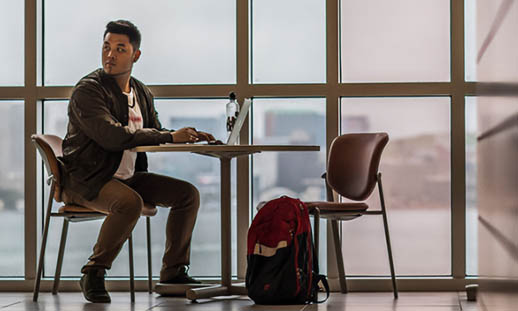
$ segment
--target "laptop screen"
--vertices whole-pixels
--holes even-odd
[[[235,145],[238,139],[240,131],[248,113],[251,104],[251,100],[250,98],[246,98],[242,106],[235,123],[230,135],[226,143],[228,145]]]

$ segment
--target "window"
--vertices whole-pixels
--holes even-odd
[[[510,82],[514,83],[518,78],[518,73],[516,70],[516,60],[515,56],[518,52],[518,47],[515,43],[515,32],[516,14],[513,1],[473,1],[476,9],[478,19],[476,25],[476,42],[468,41],[470,43],[475,45],[477,81],[486,82],[502,82],[506,83]],[[478,78],[483,77],[482,81]]]
[[[235,83],[236,79],[236,34],[235,1],[228,0],[214,1],[209,0],[175,1],[165,0],[153,1],[152,5],[144,1],[105,1],[97,0],[85,2],[78,2],[63,0],[46,0],[45,5],[45,85],[74,85],[82,77],[97,68],[101,67],[101,47],[106,24],[110,21],[122,18],[132,21],[139,29],[142,35],[142,56],[134,66],[134,76],[149,84],[180,84]]]
[[[252,123],[253,135],[253,144],[294,145],[320,145],[320,152],[267,152],[253,155],[252,205],[253,209],[252,214],[257,212],[255,208],[260,202],[274,199],[282,195],[286,195],[308,201],[314,201],[325,200],[326,196],[325,181],[320,177],[325,170],[326,165],[325,118],[325,98],[254,98],[253,103]],[[321,271],[326,271],[326,253],[324,247],[320,247],[319,262]],[[321,220],[320,245],[325,245],[326,227],[326,220]]]
[[[41,230],[24,226],[23,203],[44,201],[39,188],[37,193],[24,193],[23,183],[41,176],[40,172],[24,170],[25,156],[25,139],[43,122],[42,132],[65,136],[68,100],[64,100],[81,77],[100,67],[102,38],[107,22],[121,18],[133,21],[143,34],[142,57],[135,65],[133,75],[152,87],[163,126],[176,128],[189,124],[213,132],[218,139],[225,138],[224,113],[227,100],[222,98],[232,89],[254,100],[250,118],[250,142],[272,144],[291,142],[314,143],[321,146],[321,152],[262,153],[249,159],[249,196],[253,216],[258,201],[280,194],[293,194],[304,199],[325,199],[323,181],[317,178],[325,168],[326,141],[339,134],[358,130],[387,131],[392,136],[382,162],[397,274],[405,275],[462,275],[465,262],[468,274],[475,273],[473,217],[473,167],[471,115],[474,100],[481,104],[482,98],[467,98],[466,110],[452,109],[452,120],[462,120],[465,113],[467,124],[450,123],[450,105],[462,105],[462,95],[452,104],[449,97],[454,90],[465,90],[465,96],[472,95],[475,81],[490,63],[497,74],[487,78],[492,81],[516,81],[513,64],[487,61],[499,57],[493,46],[508,46],[506,54],[515,55],[510,24],[509,1],[497,1],[405,0],[282,0],[219,0],[158,0],[147,3],[135,0],[91,1],[43,0],[31,1],[4,0],[0,6],[0,34],[6,47],[0,51],[0,58],[9,60],[0,69],[0,108],[16,107],[5,121],[23,129],[3,140],[17,142],[16,174],[4,174],[3,187],[14,187],[19,200],[0,210],[0,228],[16,234],[16,251],[0,241],[1,250],[7,249],[17,257],[8,261],[0,256],[0,277],[32,276],[35,271],[23,271],[24,266],[36,266],[38,247],[29,250],[24,259],[25,248],[39,245]],[[191,274],[198,276],[218,276],[220,269],[219,232],[206,233],[205,227],[219,228],[219,191],[213,190],[219,183],[219,164],[217,160],[194,155],[149,153],[150,170],[188,180],[203,190],[202,205],[193,238]],[[63,271],[64,276],[76,276],[90,253],[101,221],[74,225],[71,229]],[[365,260],[350,258],[350,242],[346,240],[346,269],[353,275],[387,275],[389,270],[383,253],[378,262],[374,250],[386,251],[382,232],[366,235],[366,243],[375,246],[368,250],[358,249]],[[450,233],[455,224],[450,217],[451,199],[464,194],[467,200],[467,227],[466,256],[452,256],[451,248],[458,250],[462,240]],[[164,245],[164,228],[168,210],[159,208],[159,215],[153,218],[153,268],[157,276]],[[466,193],[451,192],[451,182],[450,155],[466,147],[466,167],[456,167],[454,178],[466,173]],[[450,81],[450,68],[459,68],[457,45],[450,45],[451,34],[465,42],[465,81]],[[54,273],[57,244],[61,223],[55,220],[50,232],[45,275]],[[144,224],[139,220],[134,237],[136,262],[146,262]],[[478,64],[477,53],[485,39],[474,34],[489,34],[494,22],[503,23]],[[416,176],[413,191],[403,191],[402,186],[390,180],[396,167],[398,173]],[[128,277],[127,251],[125,246],[109,276]],[[464,128],[466,132],[466,146],[450,145],[450,132],[460,133]],[[343,224],[344,237],[364,220],[368,230],[372,216]],[[422,243],[408,245],[401,236],[414,231]],[[399,168],[396,145],[402,146],[408,165]],[[327,69],[340,73],[339,84],[327,83]],[[237,62],[237,51],[248,47],[249,62]],[[278,166],[283,163],[302,178],[290,184],[291,175]],[[459,34],[451,21],[465,18],[465,32]],[[482,23],[475,18],[480,11],[495,18]],[[325,247],[320,247],[320,269],[325,272]],[[419,222],[401,224],[410,213],[418,215]],[[25,85],[25,70],[30,76],[37,77],[36,85]],[[36,67],[24,68],[24,60],[36,56]],[[327,53],[339,56],[337,68],[331,68],[335,61],[327,62]],[[145,265],[136,265],[136,275],[146,276]],[[237,80],[237,72],[247,72],[248,80]],[[415,195],[425,186],[433,190],[425,195]],[[417,288],[426,289],[429,283],[418,283]],[[422,163],[431,163],[425,172],[421,170]],[[325,239],[326,226],[322,225],[321,239]],[[35,40],[34,44],[25,45],[25,38]],[[247,238],[233,236],[233,243]],[[397,114],[397,119],[378,117]],[[24,21],[26,15],[33,16],[34,20]],[[337,47],[338,51],[329,51],[327,47]],[[383,229],[377,223],[372,230]],[[237,270],[234,259],[233,276]],[[303,122],[315,122],[302,127]],[[2,217],[10,213],[14,218]]]
[[[477,81],[477,36],[477,20],[476,22],[477,14],[477,1],[464,1],[465,7],[465,81]],[[480,41],[478,44],[480,45]]]
[[[360,132],[388,132],[390,140],[383,153],[380,166],[382,174],[396,273],[400,275],[451,275],[451,269],[450,166],[450,97],[399,97],[395,98],[341,98],[341,133]],[[357,220],[342,222],[345,269],[350,275],[388,275],[389,271],[383,227],[381,217],[362,217]],[[380,209],[378,196],[374,195],[369,201],[370,209]]]
[[[251,29],[252,53],[251,63],[252,67],[252,83],[321,83],[326,81],[325,28],[325,1],[319,0],[285,0],[281,1],[269,0],[254,0],[252,4],[252,25]]]
[[[466,97],[465,113],[466,127],[466,148],[466,210],[466,275],[478,275],[478,220],[477,197],[477,137],[479,134],[477,123],[477,97]]]
[[[88,257],[91,253],[97,237],[102,221],[90,221],[71,225],[68,232],[65,258],[63,262],[62,272],[62,276],[66,277],[80,275],[80,269],[87,261]],[[64,138],[68,121],[67,112],[68,101],[64,100],[57,101],[43,101],[43,133],[55,135]],[[62,224],[64,220],[57,218],[52,218],[50,224],[45,261],[44,272],[46,276],[53,276],[55,272]],[[42,183],[44,190],[44,203],[43,208],[46,208],[47,200],[49,194],[50,188],[46,183]],[[125,256],[125,270],[119,274],[127,276],[128,264],[127,256]],[[117,273],[120,269],[118,265],[114,265],[114,269],[110,270],[110,275]],[[54,209],[59,208],[60,204],[54,202]],[[47,174],[46,171],[42,178],[46,179]],[[140,269],[136,268],[137,272]]]
[[[200,276],[218,276],[220,272],[220,236],[219,232],[220,210],[220,166],[217,159],[184,153],[148,153],[149,171],[186,180],[192,183],[200,190],[201,204],[191,246],[191,263],[190,274]],[[225,134],[225,109],[227,100],[219,99],[190,100],[173,99],[175,100],[154,100],[163,128],[178,129],[185,126],[193,126],[197,129],[212,133],[216,137],[222,139]],[[69,232],[66,259],[63,264],[63,276],[79,275],[81,267],[90,255],[102,222],[98,221],[74,225]],[[45,133],[54,134],[64,137],[68,120],[66,113],[67,101],[46,101],[44,107],[44,123]],[[152,231],[153,271],[156,276],[160,271],[165,242],[165,229],[169,209],[159,208],[159,214],[152,218]],[[56,220],[51,223],[48,251],[46,258],[46,274],[53,275],[56,262],[61,222]],[[139,221],[133,234],[135,262],[146,262],[145,221]],[[128,261],[127,248],[124,247],[114,263],[109,276],[126,276],[128,272]],[[146,265],[135,265],[136,275],[147,275]],[[236,251],[236,238],[234,233],[233,240],[233,250]],[[233,274],[236,274],[236,266],[234,261]],[[233,218],[235,220],[235,206]]]
[[[450,81],[450,9],[450,0],[393,0],[389,1],[381,0],[341,0],[341,66],[343,82],[411,82]]]
[[[63,139],[65,136],[67,131],[68,117],[67,112],[68,104],[68,100],[54,101],[49,100],[43,102],[43,111],[44,115],[43,120],[43,134],[50,134],[58,136]]]
[[[19,101],[8,101],[0,100],[0,135],[3,137],[0,141],[0,149],[5,151],[0,156],[0,196],[0,238],[0,244],[1,254],[9,254],[9,256],[0,256],[0,275],[13,277],[16,276],[23,276],[24,272],[24,154],[24,128],[23,115],[24,109],[23,102]]]
[[[325,170],[325,99],[319,98],[255,98],[253,104],[253,144],[293,145],[301,144],[308,145],[320,145],[321,152],[271,152],[253,155],[253,184],[254,207],[260,202],[272,199],[282,195],[287,195],[300,198],[304,200],[318,200],[325,199],[325,190],[324,183],[320,177]]]
[[[0,38],[2,38],[2,47],[0,50],[0,59],[3,59],[0,71],[0,86],[19,86],[24,84],[24,1],[14,0],[7,0],[0,3]]]
[[[220,254],[221,250],[220,215],[220,164],[218,159],[195,154],[181,153],[148,153],[149,161],[149,170],[155,172],[189,181],[197,187],[200,192],[200,198],[201,204],[192,239],[191,254],[191,265],[189,273],[196,276],[219,276],[221,272]],[[177,129],[187,126],[192,126],[197,129],[212,133],[215,137],[224,140],[226,132],[226,99],[166,99],[156,101],[156,107],[163,127]],[[153,219],[153,243],[160,247],[153,245],[153,252],[160,252],[153,258],[161,258],[165,241],[164,232],[166,215],[158,215],[157,220]],[[235,222],[236,218],[235,207],[235,193],[232,193],[232,247],[234,257],[236,250]],[[236,262],[232,259],[232,275],[237,273]],[[232,188],[235,189],[235,173],[232,172]],[[164,224],[155,225],[158,221]],[[154,259],[155,264],[160,263]],[[232,161],[233,167],[236,161]]]

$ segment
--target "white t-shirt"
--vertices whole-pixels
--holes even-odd
[[[128,123],[128,127],[132,133],[139,129],[143,129],[143,123],[142,116],[137,99],[134,91],[132,87],[129,93],[122,92],[128,97],[129,118]],[[137,156],[136,152],[128,150],[124,150],[123,156],[120,163],[119,167],[113,177],[124,180],[129,178],[133,176],[135,171],[135,164]]]

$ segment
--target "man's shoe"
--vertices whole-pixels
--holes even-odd
[[[188,275],[189,266],[180,266],[177,271],[177,274],[172,278],[168,280],[162,281],[160,281],[160,283],[171,284],[201,284],[201,282],[195,279]]]
[[[81,279],[79,283],[85,299],[91,302],[98,303],[110,303],[111,299],[108,293],[105,288],[104,277],[105,272],[104,269],[88,269]]]

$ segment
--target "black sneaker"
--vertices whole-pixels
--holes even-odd
[[[201,282],[195,279],[188,275],[189,266],[180,266],[177,271],[177,275],[172,278],[168,280],[162,281],[159,283],[174,284],[201,284]]]
[[[104,269],[88,269],[81,279],[79,283],[85,299],[91,302],[98,303],[110,303],[111,299],[108,293],[105,288],[104,277],[105,272]]]

